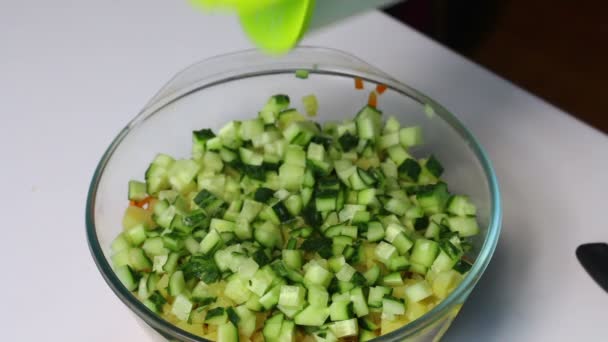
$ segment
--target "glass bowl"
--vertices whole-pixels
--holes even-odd
[[[122,285],[110,266],[110,244],[121,231],[121,219],[127,204],[126,191],[128,180],[142,178],[149,163],[158,152],[167,153],[177,157],[189,157],[191,149],[191,131],[208,127],[216,130],[229,120],[252,118],[271,95],[278,93],[288,94],[296,105],[304,95],[315,94],[319,103],[319,121],[351,118],[367,101],[369,92],[377,84],[385,84],[388,88],[379,98],[379,108],[388,115],[394,115],[404,124],[422,126],[425,144],[412,151],[423,156],[432,152],[442,162],[446,170],[444,178],[454,192],[467,193],[477,206],[481,232],[473,242],[474,247],[469,257],[475,261],[470,271],[457,288],[442,302],[423,316],[399,329],[378,338],[377,341],[436,341],[445,332],[488,265],[498,240],[501,220],[501,209],[498,183],[490,161],[478,142],[456,117],[430,98],[399,82],[372,66],[344,52],[323,48],[301,47],[278,59],[251,50],[214,57],[195,64],[180,72],[149,101],[142,110],[114,139],[102,157],[93,176],[88,194],[86,210],[86,224],[88,243],[94,260],[106,282],[120,299],[145,323],[167,339],[183,341],[206,341],[201,338],[180,329],[153,313]],[[355,90],[354,77],[360,77],[365,83],[366,90]],[[309,70],[308,80],[294,77],[295,70]]]

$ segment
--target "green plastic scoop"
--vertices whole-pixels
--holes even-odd
[[[306,31],[314,9],[315,0],[288,0],[281,1],[257,11],[249,13],[240,13],[240,21],[244,30],[257,46],[266,51],[273,53],[282,53],[287,51],[294,47]]]
[[[243,29],[256,46],[267,52],[276,54],[286,52],[295,46],[306,31],[315,6],[315,0],[191,0],[194,4],[205,9],[222,9],[237,12]]]
[[[397,0],[271,0],[189,0],[196,6],[208,10],[226,10],[237,13],[244,31],[259,48],[269,53],[279,54],[287,52],[294,47],[309,28],[315,29],[364,10],[379,7],[400,1]]]

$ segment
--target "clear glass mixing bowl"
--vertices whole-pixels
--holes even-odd
[[[105,280],[117,296],[145,323],[167,339],[183,341],[205,341],[201,338],[182,330],[167,322],[149,310],[121,284],[110,266],[110,243],[121,231],[121,220],[126,204],[126,190],[128,179],[142,178],[149,163],[157,153],[161,152],[180,157],[189,157],[191,145],[191,131],[207,127],[217,129],[229,120],[252,118],[269,96],[278,93],[288,94],[296,105],[304,95],[316,94],[319,104],[319,121],[351,118],[367,100],[369,92],[375,84],[385,84],[388,88],[379,98],[379,107],[385,114],[397,116],[401,123],[422,126],[425,144],[414,151],[424,155],[432,152],[443,164],[446,171],[444,177],[453,192],[467,193],[477,205],[481,231],[474,243],[474,248],[469,257],[475,261],[471,270],[458,287],[439,305],[418,319],[395,331],[380,337],[376,341],[436,341],[445,332],[488,265],[498,240],[501,221],[501,208],[498,184],[489,159],[477,141],[456,117],[430,98],[399,82],[372,66],[348,54],[331,49],[306,47],[297,49],[279,59],[262,55],[255,51],[246,51],[214,57],[195,64],[180,72],[153,97],[143,109],[114,139],[101,159],[93,176],[88,195],[86,210],[86,225],[88,241],[93,258]],[[353,80],[357,76],[366,82],[366,91],[356,90]],[[294,77],[294,71],[305,68],[311,75],[305,80]],[[435,115],[425,114],[425,106],[431,106]]]

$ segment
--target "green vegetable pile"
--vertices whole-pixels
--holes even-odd
[[[248,340],[255,341],[334,341],[347,338],[365,341],[394,330],[416,319],[433,308],[457,286],[471,265],[463,256],[470,248],[469,238],[479,233],[475,207],[466,196],[452,194],[441,178],[444,168],[435,156],[414,157],[409,149],[423,143],[420,127],[404,127],[393,117],[385,118],[381,111],[370,106],[363,107],[352,120],[320,125],[291,108],[288,95],[276,95],[271,97],[254,119],[229,122],[216,133],[209,128],[193,132],[192,158],[177,160],[165,154],[158,154],[147,169],[144,182],[129,181],[129,205],[124,217],[124,231],[112,242],[113,266],[118,277],[148,308],[183,329],[211,340],[226,341]]]

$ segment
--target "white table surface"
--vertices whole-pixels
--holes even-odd
[[[233,18],[207,17],[190,9],[183,1],[139,0],[54,0],[12,1],[0,0],[0,151],[3,186],[0,260],[4,269],[0,289],[4,296],[0,313],[3,341],[145,341],[145,335],[125,306],[111,292],[94,265],[85,241],[84,208],[86,194],[94,168],[112,138],[172,74],[193,62],[209,56],[250,47]],[[347,21],[306,38],[304,43],[334,47],[353,53],[438,100],[454,112],[467,124],[489,152],[500,179],[504,203],[503,233],[492,263],[444,340],[451,341],[557,341],[575,339],[604,340],[608,315],[608,295],[592,282],[575,259],[574,248],[583,242],[608,241],[606,218],[608,185],[608,137],[557,109],[444,48],[381,13],[373,12]]]

